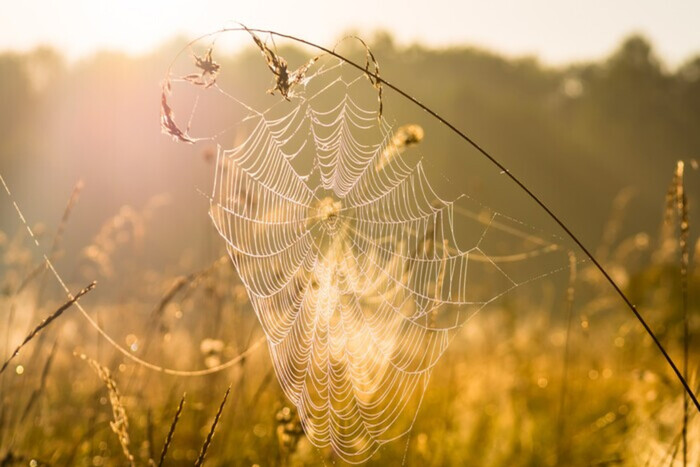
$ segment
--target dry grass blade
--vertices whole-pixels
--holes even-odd
[[[157,305],[153,310],[151,315],[153,319],[161,317],[166,307],[184,287],[192,282],[195,277],[193,273],[186,276],[180,276],[175,279],[170,287],[161,298]]]
[[[84,187],[83,181],[79,180],[74,187],[52,241],[52,245],[50,249],[49,257],[53,258],[57,255],[63,235],[71,213],[79,198],[80,193]],[[20,284],[15,292],[15,295],[19,294],[34,279],[40,275],[40,273],[46,270],[48,266],[45,262],[40,262],[40,264],[30,272]]]
[[[40,467],[50,466],[51,464],[48,463],[35,458],[34,456],[29,457],[24,455],[14,453],[12,450],[8,450],[8,451],[0,460],[0,467],[3,467],[17,465],[28,465]]]
[[[378,93],[378,103],[379,107],[378,112],[378,119],[381,119],[383,112],[383,93],[382,82],[380,76],[379,64],[369,46],[361,38],[355,38],[360,41],[365,48],[366,52],[365,69],[367,77],[372,85],[374,86]],[[371,68],[373,65],[373,71]]]
[[[573,251],[569,251],[568,255],[569,261],[569,273],[568,284],[566,294],[566,328],[564,346],[561,380],[561,386],[559,398],[559,406],[557,422],[557,442],[556,446],[557,460],[559,463],[566,456],[568,448],[568,440],[565,433],[566,425],[566,418],[565,411],[567,403],[569,372],[569,362],[571,350],[571,336],[574,304],[575,288],[577,273],[577,259],[576,255]]]
[[[166,455],[173,438],[175,430],[184,406],[186,394],[185,392],[182,396],[175,415],[172,422],[164,444],[161,453],[158,465],[160,467],[163,465]]]
[[[81,193],[84,187],[84,183],[83,180],[78,180],[73,189],[65,208],[61,219],[53,239],[50,251],[50,257],[54,256],[58,251],[62,239],[69,219],[72,212],[79,199]]]
[[[79,292],[71,299],[65,303],[49,316],[46,318],[29,333],[18,347],[14,351],[10,357],[6,360],[0,369],[0,375],[4,372],[12,359],[17,356],[21,349],[39,333],[43,329],[56,319],[61,316],[61,314],[75,303],[84,295],[90,291],[95,287],[96,283],[94,281]]]
[[[252,37],[255,43],[260,50],[275,78],[275,86],[267,92],[274,94],[277,90],[287,100],[293,97],[292,88],[297,85],[303,82],[308,70],[321,56],[316,56],[311,59],[305,64],[301,66],[292,72],[289,72],[287,61],[281,56],[271,49],[252,31],[245,26],[241,25]]]
[[[153,420],[152,411],[151,407],[148,407],[146,415],[146,438],[149,464],[152,465],[154,456],[153,445],[154,445],[153,438]]]
[[[200,467],[203,463],[208,449],[211,443],[216,427],[218,423],[232,386],[229,386],[220,405],[211,427],[202,447],[198,457],[195,463],[195,467]]]
[[[678,243],[680,254],[681,300],[683,327],[683,377],[688,380],[689,335],[688,298],[688,284],[689,250],[688,246],[689,234],[689,222],[687,202],[684,187],[684,161],[678,161],[667,200],[674,207],[679,226]],[[683,465],[687,466],[687,440],[689,403],[687,394],[683,394],[683,401],[682,448]],[[672,211],[668,208],[667,212]]]
[[[56,340],[53,345],[50,351],[47,359],[42,370],[39,386],[31,394],[20,419],[20,422],[24,421],[45,388],[48,375],[54,359],[58,345],[58,340]]]
[[[117,436],[123,452],[132,467],[135,465],[134,458],[129,449],[130,440],[128,432],[129,424],[127,414],[117,387],[109,369],[101,365],[94,360],[89,358],[85,355],[81,353],[80,358],[87,361],[107,387],[114,420],[110,424],[111,429]]]
[[[380,74],[379,64],[370,47],[363,39],[357,36],[348,36],[340,40],[340,42],[346,39],[354,39],[360,42],[365,50],[365,62],[364,67],[356,66],[363,69],[368,79],[378,93],[378,103],[379,107],[378,112],[378,119],[381,119],[383,112],[383,92],[382,81]],[[331,53],[335,54],[335,47]]]
[[[617,194],[613,200],[612,207],[606,224],[603,229],[603,233],[602,238],[596,252],[596,256],[602,261],[608,261],[613,246],[621,230],[630,201],[635,197],[635,190],[631,187],[627,187]]]
[[[267,373],[262,380],[247,405],[247,407],[256,407],[260,399],[263,395],[265,390],[272,380],[275,374],[274,369],[270,368]]]
[[[187,129],[183,132],[177,125],[174,120],[174,113],[168,103],[167,98],[171,91],[170,80],[165,80],[162,85],[161,98],[161,129],[163,133],[172,136],[174,140],[190,144],[196,141],[187,134],[189,129]]]
[[[161,298],[157,305],[153,310],[151,314],[152,319],[157,319],[162,315],[166,307],[175,297],[178,293],[187,287],[194,288],[198,285],[201,280],[213,271],[219,266],[223,264],[227,264],[228,256],[222,256],[205,268],[198,271],[192,272],[184,276],[180,276],[175,279],[170,287]]]

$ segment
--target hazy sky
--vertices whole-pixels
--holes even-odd
[[[314,0],[263,1],[221,0],[197,1],[170,0],[166,2],[146,0],[0,0],[0,49],[28,49],[40,44],[50,44],[62,50],[71,58],[78,58],[104,47],[134,52],[148,50],[178,33],[197,35],[218,29],[236,19],[253,27],[276,29],[328,45],[342,33],[352,29],[365,34],[379,28],[389,30],[403,43],[418,41],[434,45],[468,43],[513,55],[536,54],[549,64],[602,57],[618,46],[621,38],[633,32],[641,32],[653,41],[657,51],[669,65],[674,66],[700,51],[700,0],[658,0],[439,0],[405,1],[353,0],[346,1]]]

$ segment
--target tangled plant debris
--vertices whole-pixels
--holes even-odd
[[[196,141],[188,135],[189,127],[184,132],[178,127],[174,120],[174,113],[168,103],[167,96],[171,94],[171,84],[169,79],[167,79],[162,83],[161,100],[161,129],[163,133],[172,136],[174,140],[190,144]]]
[[[195,73],[184,76],[183,79],[195,85],[208,88],[216,83],[216,79],[220,69],[220,66],[217,62],[213,61],[212,54],[212,47],[210,46],[202,57],[193,54],[195,65],[200,71],[199,73]]]
[[[269,69],[273,72],[276,85],[267,92],[274,95],[277,90],[287,100],[293,97],[292,88],[297,85],[303,82],[309,69],[320,57],[317,55],[291,73],[289,71],[287,61],[270,48],[253,32],[245,26],[243,26],[253,39],[265,59]]]

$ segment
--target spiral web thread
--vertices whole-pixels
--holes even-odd
[[[345,461],[357,463],[367,460],[379,447],[410,432],[433,369],[458,328],[475,313],[505,293],[527,281],[516,281],[499,264],[531,258],[558,249],[556,244],[535,239],[536,248],[514,255],[498,257],[486,255],[481,244],[494,228],[531,239],[535,238],[498,222],[507,218],[495,213],[479,225],[484,229],[470,249],[459,249],[455,232],[456,202],[441,199],[430,185],[421,160],[410,165],[392,138],[393,128],[355,92],[357,88],[373,89],[360,73],[349,79],[342,62],[323,66],[306,80],[296,99],[281,113],[255,111],[215,85],[215,89],[249,110],[247,139],[229,150],[219,147],[210,215],[224,241],[265,333],[276,374],[286,396],[295,404],[308,439],[318,447],[330,446]],[[482,289],[474,284],[488,276],[499,286]]]

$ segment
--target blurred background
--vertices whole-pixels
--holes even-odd
[[[594,2],[583,6],[570,2],[496,2],[485,6],[468,2],[409,5],[364,1],[349,11],[325,2],[280,3],[261,9],[251,3],[208,2],[194,9],[185,2],[124,2],[120,3],[69,1],[59,3],[32,1],[6,6],[0,38],[3,119],[0,132],[2,174],[11,181],[35,219],[49,220],[58,215],[78,178],[87,185],[76,230],[86,236],[122,204],[141,205],[151,196],[167,192],[181,213],[201,216],[201,223],[182,218],[167,240],[178,247],[197,242],[200,236],[190,230],[207,223],[194,188],[208,188],[210,168],[202,159],[193,158],[191,148],[174,145],[159,132],[159,85],[171,60],[189,38],[233,24],[233,20],[279,30],[330,46],[349,32],[358,32],[373,45],[387,78],[437,110],[498,157],[571,224],[590,246],[598,242],[614,195],[629,187],[633,195],[627,224],[631,230],[649,229],[657,222],[669,173],[676,160],[697,158],[700,67],[700,35],[692,22],[697,6],[678,1],[661,9],[652,2]],[[235,52],[250,42],[241,34],[218,50],[232,52],[217,59],[247,68],[258,59],[255,55]],[[167,257],[173,250],[166,242],[150,254]],[[75,234],[76,245],[85,245],[86,237]]]
[[[215,146],[176,144],[160,130],[160,85],[171,61],[190,39],[237,22],[290,34],[330,47],[349,32],[365,38],[381,66],[382,76],[432,108],[479,143],[524,181],[601,259],[648,316],[674,357],[680,358],[682,343],[677,238],[666,196],[678,159],[686,160],[685,187],[690,209],[690,258],[700,255],[694,219],[699,218],[700,102],[700,5],[693,2],[516,1],[407,3],[359,0],[347,5],[324,2],[108,2],[31,0],[0,5],[0,172],[43,245],[37,250],[28,238],[8,196],[0,195],[0,314],[3,355],[8,357],[27,332],[66,297],[42,267],[41,252],[51,255],[73,291],[96,279],[100,286],[83,300],[117,341],[148,360],[186,369],[211,367],[241,352],[261,334],[234,270],[221,258],[225,250],[208,217],[208,199],[214,170]],[[621,464],[680,465],[681,391],[659,355],[598,275],[584,263],[579,268],[576,307],[566,308],[566,272],[500,304],[466,327],[437,371],[408,446],[408,465],[564,465]],[[72,352],[84,351],[114,372],[132,421],[131,446],[139,465],[158,453],[183,390],[191,397],[171,459],[187,466],[196,456],[223,393],[230,382],[239,390],[209,455],[212,465],[318,464],[335,460],[332,453],[313,450],[295,429],[294,414],[281,395],[263,347],[243,366],[202,379],[166,377],[137,367],[111,350],[75,313],[46,329],[1,376],[0,459],[25,465],[30,460],[53,465],[118,465],[125,460],[108,423],[111,415],[103,383]],[[492,184],[478,155],[456,140],[442,140],[439,150],[425,155],[438,174],[449,174],[451,186],[548,234],[562,234],[504,179]],[[241,96],[273,81],[245,33],[217,47],[215,59],[226,69],[241,70]],[[439,129],[413,106],[389,92],[387,103],[397,124],[420,122],[426,128],[426,146]],[[301,64],[313,52],[288,42],[278,44],[292,65]],[[373,461],[378,465],[402,461],[405,442],[383,449]],[[691,332],[699,329],[697,288],[690,287]],[[693,461],[700,465],[700,422],[693,412]],[[691,347],[691,379],[697,389],[698,339]],[[690,285],[698,285],[699,273],[691,266]],[[222,109],[203,106],[201,113],[215,115]]]

